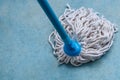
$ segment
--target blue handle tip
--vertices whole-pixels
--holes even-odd
[[[64,51],[67,55],[72,56],[78,56],[80,54],[81,50],[81,46],[77,41],[73,40],[70,40],[72,41],[68,44],[65,44],[64,47]]]

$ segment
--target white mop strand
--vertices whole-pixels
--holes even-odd
[[[116,31],[116,26],[109,21],[104,18],[103,16],[101,17],[100,18],[98,13],[93,11],[93,9],[81,7],[80,9],[75,10],[70,8],[69,4],[63,15],[61,15],[59,19],[69,35],[74,39],[75,39],[81,44],[82,48],[82,50],[79,56],[75,56],[73,57],[66,55],[63,49],[64,44],[55,29],[50,35],[49,38],[49,43],[50,43],[52,47],[54,52],[53,52],[54,54],[57,58],[60,63],[60,64],[65,63],[67,63],[66,64],[70,62],[72,65],[77,66],[82,65],[80,64],[86,63],[90,61],[93,61],[99,58],[108,50],[109,50],[113,42],[113,35]]]

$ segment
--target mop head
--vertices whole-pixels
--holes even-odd
[[[53,49],[53,53],[57,58],[60,64],[66,63],[64,64],[66,64],[70,63],[75,66],[80,66],[81,64],[96,60],[97,59],[99,59],[105,52],[109,50],[111,46],[112,46],[114,33],[116,32],[116,26],[102,16],[100,16],[98,12],[94,12],[93,9],[81,7],[81,8],[76,10],[72,9],[71,8],[68,4],[66,9],[64,13],[61,15],[59,19],[67,32],[71,38],[78,41],[81,44],[82,48],[81,53],[77,56],[69,56],[65,53],[63,49],[64,45],[63,41],[62,40],[56,30],[55,30],[50,34],[49,38],[49,42],[51,45]]]

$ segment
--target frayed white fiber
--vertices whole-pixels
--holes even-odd
[[[101,57],[105,52],[109,50],[113,42],[113,36],[116,31],[116,26],[102,16],[103,17],[99,16],[99,13],[92,11],[94,10],[90,8],[86,8],[82,7],[81,8],[76,10],[72,9],[71,9],[69,5],[67,5],[67,10],[66,8],[64,14],[61,15],[59,19],[69,35],[74,39],[75,39],[81,44],[82,48],[82,50],[79,56],[76,56],[72,57],[65,54],[63,48],[64,44],[55,29],[50,35],[49,38],[49,42],[51,45],[52,46],[54,55],[56,56],[60,64],[65,63],[70,63],[75,66],[79,66],[84,63],[86,63],[90,61],[93,61]]]

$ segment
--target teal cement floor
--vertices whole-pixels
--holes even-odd
[[[35,0],[0,0],[0,80],[120,80],[120,32],[118,32],[115,36],[115,40],[113,45],[110,51],[100,59],[94,62],[91,62],[87,64],[85,64],[79,67],[74,67],[70,65],[64,65],[58,66],[56,59],[52,54],[52,49],[50,45],[48,43],[48,37],[51,32],[52,32],[53,28],[52,24],[50,22],[40,7],[37,1]],[[49,0],[50,3],[58,16],[60,16],[64,11],[66,3],[70,4],[72,8],[76,8],[76,9],[82,6],[87,7],[93,8],[94,10],[99,12],[104,15],[107,19],[114,23],[118,25],[118,28],[120,28],[120,0]]]

